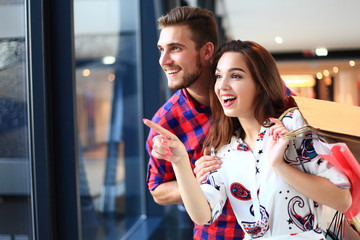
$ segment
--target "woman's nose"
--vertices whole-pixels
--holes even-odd
[[[221,89],[227,89],[229,86],[228,82],[228,78],[225,76],[221,79],[219,87]]]

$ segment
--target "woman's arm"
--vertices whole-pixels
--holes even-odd
[[[352,201],[350,190],[340,188],[325,178],[306,173],[285,163],[283,159],[285,150],[289,141],[278,136],[288,132],[279,120],[275,119],[270,120],[276,124],[269,129],[269,135],[273,137],[270,143],[268,154],[270,163],[274,171],[285,181],[298,191],[315,201],[345,213],[351,205]]]
[[[200,187],[200,185],[193,173],[188,159],[185,159],[172,164],[176,175],[179,188],[182,199],[186,209],[191,218],[195,223],[199,225],[203,225],[207,223],[211,220],[211,209],[205,196],[203,192]]]
[[[211,209],[205,196],[199,184],[194,175],[190,165],[190,161],[185,147],[181,141],[173,134],[167,130],[145,118],[143,123],[160,134],[153,138],[153,148],[151,153],[155,158],[164,159],[171,162],[177,179],[177,182],[182,200],[189,215],[194,222],[200,225],[207,223],[211,220]]]
[[[351,206],[352,200],[351,195],[349,189],[344,189],[340,188],[327,179],[322,177],[309,174],[302,171],[283,162],[272,166],[274,171],[285,181],[298,191],[308,197],[317,202],[328,206],[341,212],[345,212]]]

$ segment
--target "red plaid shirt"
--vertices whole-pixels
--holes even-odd
[[[177,135],[184,144],[188,152],[192,167],[194,170],[195,161],[202,156],[202,144],[207,134],[210,127],[210,123],[211,111],[209,107],[194,103],[184,88],[176,92],[158,111],[155,115],[152,120]],[[235,216],[228,201],[223,210],[223,214],[220,215],[217,220],[210,225],[195,225],[194,232],[194,239],[198,240],[207,239],[233,239],[238,240],[243,239],[243,232],[237,222]],[[147,141],[146,148],[150,156],[147,172],[147,183],[150,190],[154,189],[159,185],[164,182],[175,180],[175,175],[171,163],[165,160],[155,158],[150,155],[153,144],[152,139],[157,133],[151,129]]]

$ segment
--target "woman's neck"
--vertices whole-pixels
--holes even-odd
[[[239,119],[241,125],[245,133],[245,136],[243,140],[250,149],[253,150],[255,146],[261,126],[255,118],[250,118],[252,119]]]

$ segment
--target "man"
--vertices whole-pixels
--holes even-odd
[[[218,39],[217,26],[212,12],[201,8],[179,7],[172,10],[166,15],[157,19],[161,30],[158,45],[161,54],[159,62],[167,77],[169,89],[178,90],[156,113],[152,120],[177,135],[187,148],[192,167],[194,170],[196,160],[202,156],[202,144],[209,129],[211,113],[208,93],[209,89],[209,84],[214,74],[211,69],[211,63],[214,52],[218,46]],[[147,142],[147,147],[150,157],[148,167],[147,184],[155,202],[162,205],[181,204],[182,202],[177,184],[171,164],[165,160],[152,158],[151,153],[153,144],[152,139],[156,133],[151,130]],[[237,222],[229,202],[218,219],[210,225],[199,226],[195,224],[194,233],[194,239],[243,239],[243,233]],[[200,179],[205,177],[207,172],[213,168],[198,167],[203,170],[199,174]],[[220,161],[209,156],[206,160]],[[220,165],[211,165],[215,168]]]

